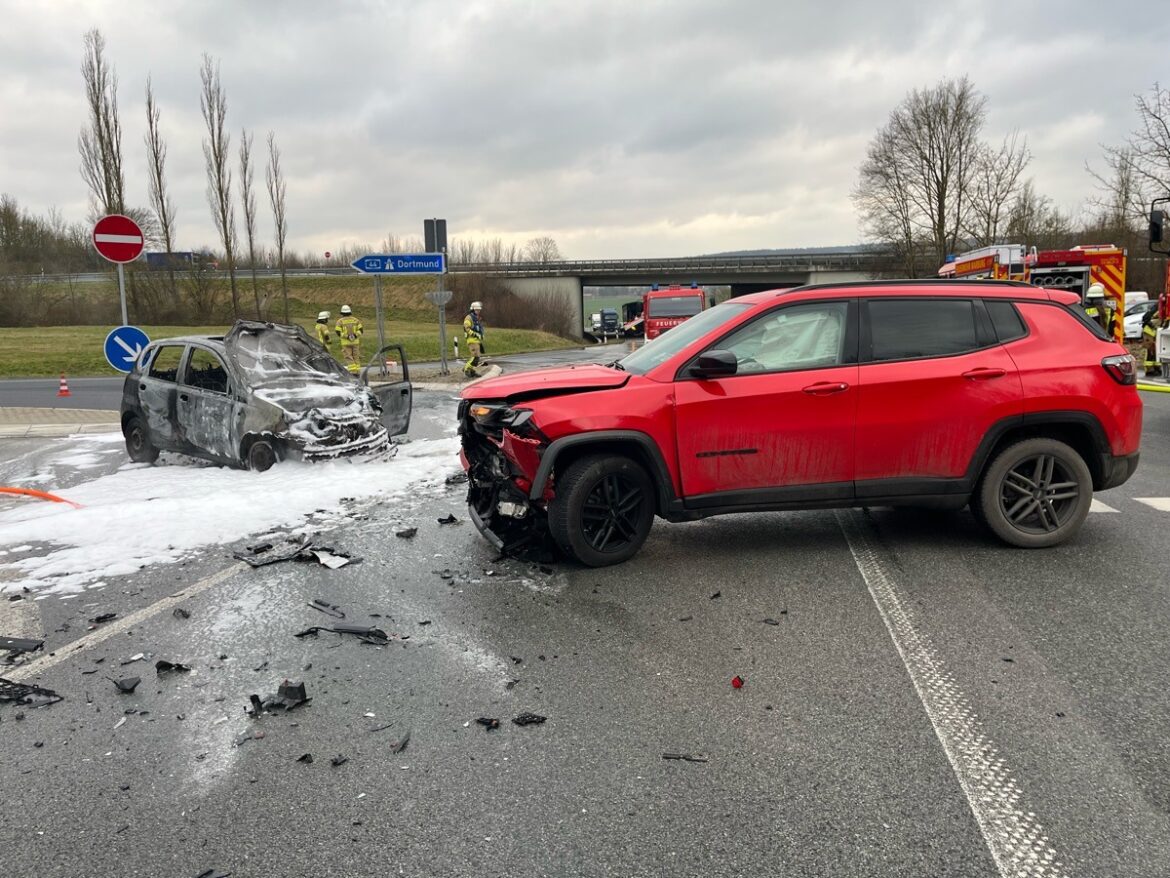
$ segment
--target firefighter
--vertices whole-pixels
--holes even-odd
[[[1145,376],[1150,377],[1156,376],[1161,377],[1163,372],[1162,365],[1157,356],[1157,332],[1161,322],[1158,318],[1156,312],[1150,312],[1143,321],[1142,334],[1142,342],[1145,354],[1144,360]]]
[[[336,325],[335,330],[340,340],[342,359],[347,370],[356,374],[360,369],[360,340],[363,330],[362,322],[352,314],[352,310],[349,305],[343,305],[340,310],[341,316]]]
[[[331,315],[328,310],[319,312],[316,324],[316,330],[317,340],[328,350],[331,345],[331,332],[328,325]]]
[[[1107,331],[1109,317],[1105,302],[1106,296],[1104,286],[1099,283],[1092,283],[1086,293],[1084,310],[1087,315],[1100,325],[1102,329]]]
[[[484,352],[484,329],[481,317],[482,305],[481,301],[473,301],[463,322],[468,357],[463,370],[466,377],[478,377],[477,367],[480,363],[480,357]]]

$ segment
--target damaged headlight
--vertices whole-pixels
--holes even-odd
[[[504,428],[516,431],[528,424],[533,415],[532,411],[528,409],[515,409],[503,404],[472,403],[469,410],[471,417],[479,424],[489,429],[500,430]]]

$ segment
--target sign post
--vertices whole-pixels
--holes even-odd
[[[135,260],[141,255],[145,244],[144,236],[141,229],[133,219],[120,214],[112,214],[100,218],[95,224],[92,235],[93,243],[96,250],[106,260],[117,264],[122,323],[124,327],[129,324],[125,291],[124,264]]]
[[[374,275],[375,302],[377,330],[379,343],[380,352],[386,345],[385,337],[384,314],[382,283],[381,275]],[[379,373],[385,373],[385,363],[383,362],[379,364]]]
[[[429,252],[447,254],[447,223],[445,219],[432,218],[424,220],[424,235],[425,249]],[[441,273],[437,278],[435,297],[431,299],[439,309],[441,375],[449,375],[447,359],[445,307],[451,298],[450,294],[444,295],[443,277]]]

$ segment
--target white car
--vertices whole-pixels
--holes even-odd
[[[1156,310],[1158,303],[1154,301],[1144,301],[1131,305],[1126,311],[1124,317],[1124,334],[1126,339],[1134,340],[1141,337],[1143,323],[1147,315]]]

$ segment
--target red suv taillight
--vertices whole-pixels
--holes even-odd
[[[1123,385],[1135,385],[1137,377],[1136,360],[1132,355],[1127,354],[1108,357],[1102,360],[1102,365],[1105,370],[1114,380]]]

